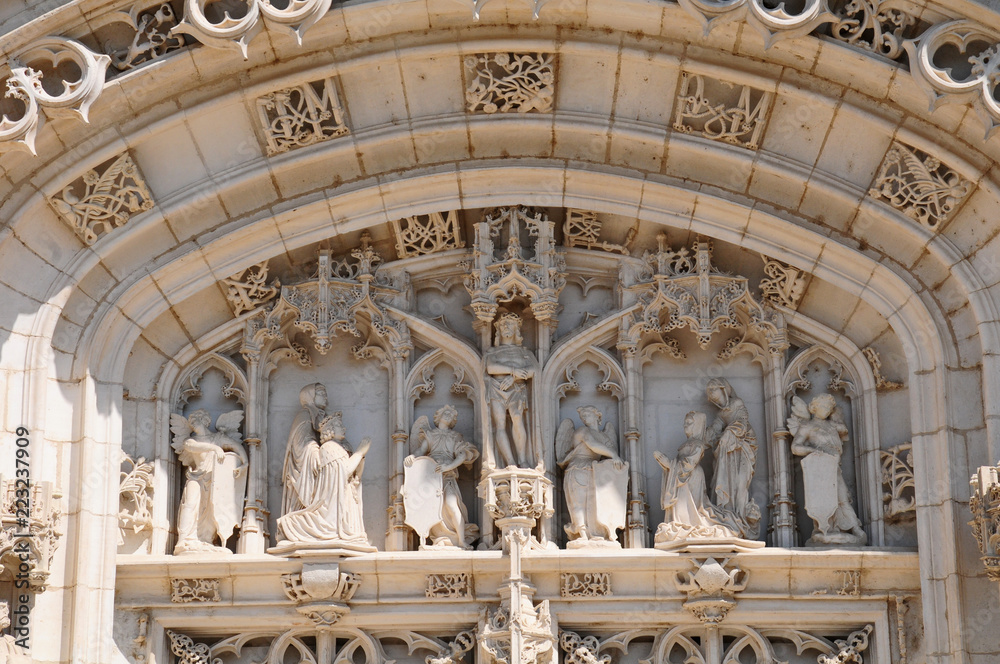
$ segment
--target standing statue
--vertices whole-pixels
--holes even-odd
[[[304,472],[307,462],[306,456],[311,444],[317,440],[320,422],[325,418],[328,405],[327,389],[320,382],[304,386],[300,391],[300,409],[293,419],[287,443],[282,473],[283,489],[281,511],[282,515],[301,509],[313,502],[314,486],[314,479],[311,472]],[[290,539],[284,537],[279,524],[277,535],[278,541]]]
[[[9,605],[6,600],[0,600],[0,664],[31,664],[33,660],[28,652],[22,646],[18,645],[17,641],[14,636],[6,633],[11,624]]]
[[[834,397],[829,392],[813,397],[807,409],[805,402],[797,396],[792,397],[792,414],[786,423],[792,435],[791,454],[804,457],[801,462],[805,492],[805,510],[814,523],[814,531],[806,545],[864,545],[867,537],[852,505],[851,496],[843,476],[841,465],[843,442],[848,438],[848,431]]]
[[[709,500],[704,470],[700,465],[705,452],[711,445],[707,437],[707,417],[703,412],[692,411],[687,414],[684,421],[684,432],[687,439],[680,447],[675,459],[671,460],[657,450],[653,455],[663,470],[661,505],[664,510],[664,521],[658,526],[654,539],[657,544],[690,538],[730,538],[738,536],[732,530],[721,523],[716,507]]]
[[[565,528],[570,540],[570,546],[577,547],[590,544],[617,546],[617,530],[625,527],[629,465],[617,455],[618,440],[615,428],[610,423],[601,429],[602,414],[596,407],[587,405],[577,409],[584,426],[575,429],[572,419],[564,419],[557,430],[556,448],[559,465],[564,468],[564,492],[571,521]]]
[[[187,419],[178,414],[171,414],[172,447],[185,467],[185,482],[177,518],[177,530],[178,540],[174,550],[175,555],[195,553],[232,553],[225,545],[241,521],[246,487],[248,459],[238,429],[244,417],[243,411],[232,411],[218,416],[215,432],[210,431],[212,420],[208,411],[198,408]]]
[[[713,378],[707,382],[706,393],[707,399],[721,411],[710,429],[710,438],[716,444],[714,479],[715,502],[720,520],[740,538],[755,539],[759,533],[760,509],[750,493],[750,485],[754,475],[757,449],[756,436],[750,424],[748,409],[725,378]]]
[[[538,362],[531,352],[522,346],[521,318],[513,313],[506,313],[495,322],[496,344],[487,350],[484,357],[487,380],[487,393],[493,428],[493,438],[499,467],[515,466],[525,468],[532,467],[532,451],[529,447],[527,415],[528,411],[528,380],[534,377]],[[540,458],[535,461],[540,467],[544,460]],[[508,420],[510,424],[510,432],[508,435]],[[512,450],[511,439],[514,445]]]
[[[370,548],[364,526],[360,478],[363,471],[365,457],[371,445],[371,438],[364,438],[357,452],[350,453],[341,413],[337,412],[324,418],[319,425],[320,441],[310,440],[301,445],[298,454],[297,478],[286,472],[284,479],[286,490],[291,488],[301,500],[307,500],[302,507],[284,514],[278,518],[279,548],[293,543],[347,544]]]
[[[480,533],[477,525],[468,523],[468,513],[457,482],[460,466],[470,467],[479,456],[479,451],[454,430],[459,412],[451,405],[445,405],[435,412],[433,429],[425,415],[418,418],[411,430],[409,441],[411,454],[404,459],[404,481],[402,494],[405,512],[405,523],[415,530],[423,547],[424,540],[430,538],[434,547],[449,546],[467,550]]]

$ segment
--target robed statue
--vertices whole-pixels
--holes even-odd
[[[484,360],[487,377],[487,396],[491,416],[493,439],[497,465],[502,468],[513,465],[522,468],[530,468],[542,464],[542,459],[534,459],[534,451],[530,448],[528,430],[528,406],[529,402],[528,381],[534,377],[537,369],[537,361],[532,352],[522,346],[521,317],[513,313],[505,313],[495,322],[496,344],[485,351]]]
[[[34,661],[31,656],[25,648],[19,645],[14,635],[6,633],[11,624],[9,605],[6,600],[0,600],[0,664],[30,664]]]
[[[705,474],[701,464],[705,452],[711,448],[707,428],[707,417],[703,412],[691,411],[684,418],[684,431],[686,439],[679,449],[675,458],[671,460],[659,451],[654,452],[654,457],[663,470],[661,505],[664,511],[664,520],[658,527],[654,537],[657,545],[679,540],[703,538],[710,539],[737,537],[736,533],[722,523],[716,508],[709,499]]]
[[[851,495],[843,476],[841,462],[844,442],[849,435],[842,413],[831,394],[825,393],[813,398],[808,407],[802,399],[796,396],[792,398],[792,414],[787,423],[792,436],[791,454],[803,457],[801,463],[805,493],[805,511],[814,523],[814,530],[806,545],[864,545],[867,537],[852,505]]]
[[[358,451],[352,453],[347,441],[341,413],[327,414],[328,396],[324,385],[315,382],[300,389],[300,409],[293,420],[287,443],[282,473],[283,488],[282,501],[282,514],[277,521],[278,549],[293,549],[297,543],[315,547],[346,545],[350,548],[371,550],[364,528],[360,480],[366,454],[370,446],[370,439],[364,439]]]
[[[750,487],[755,471],[757,444],[756,435],[750,423],[748,409],[725,378],[713,378],[707,382],[706,393],[707,400],[718,408],[719,412],[709,431],[710,438],[715,445],[715,466],[713,479],[715,503],[720,520],[740,538],[755,539],[759,533],[760,509],[751,494]]]
[[[629,465],[617,454],[618,440],[616,431],[611,422],[601,429],[602,414],[595,406],[584,406],[576,409],[584,425],[576,429],[571,419],[564,419],[557,430],[556,449],[559,465],[564,468],[564,493],[571,522],[564,527],[572,547],[592,545],[617,546],[617,530],[625,527]]]
[[[459,467],[470,467],[479,456],[478,450],[454,429],[459,414],[452,405],[446,405],[435,411],[433,428],[426,415],[418,418],[412,428],[409,440],[411,454],[404,459],[404,481],[402,493],[406,523],[418,534],[421,548],[428,537],[433,547],[453,547],[468,549],[479,534],[478,526],[468,523],[468,512],[458,484]]]
[[[211,431],[212,418],[208,411],[198,408],[187,419],[178,414],[171,414],[172,447],[185,467],[185,480],[177,520],[178,541],[174,549],[174,555],[201,553],[232,553],[225,545],[242,519],[247,477],[248,458],[238,430],[244,416],[241,410],[232,411],[218,416],[215,433]]]

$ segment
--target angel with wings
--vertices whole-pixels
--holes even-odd
[[[194,553],[231,553],[224,545],[241,521],[247,478],[248,460],[239,431],[244,415],[243,411],[237,410],[220,415],[216,422],[216,432],[211,431],[212,418],[208,411],[198,408],[187,419],[178,414],[171,414],[172,447],[186,469],[184,486],[176,524],[178,540],[174,550],[175,555]]]
[[[479,456],[478,450],[454,430],[459,412],[451,405],[446,405],[435,411],[433,428],[426,415],[418,418],[411,430],[409,441],[411,454],[404,459],[404,476],[403,497],[406,523],[418,533],[422,547],[425,539],[430,538],[432,546],[468,549],[479,534],[478,526],[468,523],[468,513],[457,482],[460,466],[470,467]]]
[[[571,523],[564,526],[572,548],[590,545],[617,546],[617,530],[624,528],[627,505],[628,464],[617,455],[618,439],[615,427],[610,423],[601,429],[602,414],[596,407],[587,405],[576,409],[584,425],[577,429],[571,419],[564,419],[557,430],[556,448],[559,465],[564,468],[564,492]]]
[[[791,453],[803,457],[801,462],[805,492],[805,510],[814,523],[814,531],[806,545],[863,545],[866,540],[866,535],[853,507],[850,493],[842,473],[841,457],[848,432],[842,413],[831,393],[824,393],[813,398],[808,406],[797,396],[792,396],[792,416],[787,420],[788,429],[792,434]]]

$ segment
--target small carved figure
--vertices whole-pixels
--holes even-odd
[[[556,436],[557,457],[564,470],[564,492],[571,521],[565,528],[571,542],[580,547],[585,543],[617,545],[617,530],[624,527],[627,507],[628,465],[617,453],[618,442],[616,430],[610,423],[601,429],[602,414],[596,407],[587,405],[577,409],[584,426],[575,429],[572,419],[564,419],[558,429]]]
[[[706,396],[720,411],[710,430],[710,439],[716,443],[714,478],[715,502],[720,521],[742,538],[755,539],[759,533],[760,508],[750,494],[750,485],[754,475],[757,449],[756,436],[749,422],[749,412],[728,381],[723,378],[713,378],[707,382]]]
[[[528,380],[534,377],[538,362],[531,352],[522,346],[521,318],[513,313],[505,313],[494,323],[497,333],[496,344],[485,352],[485,367],[488,378],[487,392],[493,427],[493,437],[498,465],[502,467],[513,466],[528,468],[532,466],[532,451],[529,447],[528,424]],[[541,466],[542,460],[538,458],[537,463]],[[510,424],[510,433],[508,433],[508,420]],[[514,447],[510,447],[512,438]]]
[[[681,446],[675,459],[671,460],[659,451],[654,452],[654,457],[663,469],[661,503],[664,510],[664,522],[658,526],[654,542],[659,543],[688,538],[729,538],[738,536],[732,530],[721,523],[716,508],[709,500],[704,470],[700,466],[704,453],[711,445],[707,438],[707,417],[703,412],[692,411],[687,414],[684,421],[684,431],[687,439]]]
[[[0,601],[0,664],[31,664],[32,658],[24,648],[18,645],[14,636],[5,633],[11,624],[8,601]]]
[[[834,397],[827,392],[813,398],[808,407],[800,397],[792,396],[792,414],[787,423],[793,438],[791,444],[791,454],[804,457],[801,462],[805,492],[805,510],[814,523],[814,531],[806,545],[863,545],[866,540],[866,535],[852,505],[851,497],[842,473],[841,460],[844,442],[848,436],[848,431]]]
[[[305,444],[299,455],[301,462],[297,493],[310,501],[299,509],[286,513],[278,519],[278,528],[284,539],[279,546],[289,543],[345,543],[369,546],[363,520],[363,508],[360,481],[366,455],[371,445],[371,438],[364,438],[356,452],[351,454],[341,413],[337,412],[324,418],[320,423],[320,441],[312,440]],[[291,479],[287,474],[284,478],[287,486]]]
[[[479,456],[478,450],[454,430],[459,412],[451,405],[445,405],[435,412],[433,429],[426,415],[418,418],[411,430],[409,442],[412,453],[404,459],[404,475],[403,498],[406,515],[405,523],[416,531],[423,547],[423,541],[429,537],[434,547],[449,546],[468,549],[479,533],[478,525],[468,523],[468,513],[457,482],[460,466],[470,467]]]
[[[210,431],[211,415],[205,409],[197,409],[187,418],[177,414],[171,414],[171,430],[174,435],[172,446],[186,470],[184,487],[177,519],[178,541],[174,550],[175,555],[191,553],[232,553],[224,545],[241,521],[247,477],[248,460],[238,429],[243,419],[243,411],[232,411],[218,416],[215,432]],[[221,545],[214,545],[217,537]]]

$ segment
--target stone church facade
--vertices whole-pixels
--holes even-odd
[[[1000,343],[999,11],[969,0],[375,0],[8,0],[0,8],[4,95],[0,102],[0,520],[0,661],[100,664],[984,664],[1000,661]]]

